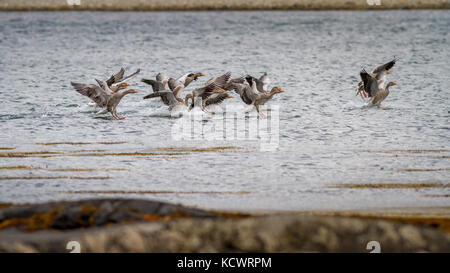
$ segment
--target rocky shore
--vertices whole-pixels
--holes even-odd
[[[0,10],[9,11],[38,10],[103,10],[120,11],[124,10],[145,11],[172,10],[280,10],[354,10],[377,9],[450,9],[450,0],[423,0],[419,1],[403,0],[323,0],[319,1],[315,0],[229,0],[225,1],[221,0],[198,0],[194,1],[182,0],[130,0],[126,1],[116,0],[48,0],[44,1],[26,0],[0,0]]]
[[[368,243],[372,241],[379,243],[381,252],[450,252],[450,234],[438,228],[441,222],[449,223],[447,217],[442,221],[409,223],[405,222],[353,216],[287,213],[279,214],[272,213],[259,215],[201,210],[157,201],[126,199],[97,199],[66,202],[53,202],[41,204],[19,205],[4,204],[0,206],[0,252],[69,252],[68,243],[74,241],[79,244],[81,252],[369,252]]]

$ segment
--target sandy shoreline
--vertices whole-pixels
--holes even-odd
[[[400,0],[325,0],[320,1],[310,0],[229,0],[226,1],[216,0],[179,1],[177,0],[130,0],[126,1],[116,0],[49,0],[45,1],[25,0],[0,0],[0,11],[24,11],[53,10],[94,10],[117,11],[140,11],[181,10],[351,10],[392,9],[450,9],[450,0],[424,0],[420,1]]]

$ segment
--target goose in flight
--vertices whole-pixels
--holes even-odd
[[[89,84],[77,83],[71,82],[71,84],[77,92],[83,95],[88,97],[92,100],[99,106],[106,109],[116,120],[121,120],[126,118],[124,117],[119,117],[116,111],[117,106],[123,97],[128,94],[133,93],[137,93],[137,90],[131,89],[121,92],[114,92],[108,87],[107,82],[102,82],[104,88],[93,84]]]
[[[196,106],[200,107],[203,112],[207,113],[211,113],[206,108],[206,101],[214,94],[222,93],[226,93],[227,91],[225,88],[231,76],[231,72],[228,72],[223,75],[208,81],[208,82],[205,86],[195,89],[192,93],[192,102],[189,107],[189,110],[192,110]]]
[[[157,91],[146,96],[143,98],[146,99],[160,97],[164,104],[168,106],[169,107],[169,111],[172,111],[176,106],[180,106],[183,105],[187,107],[188,101],[188,96],[184,101],[182,100],[180,101],[175,95],[173,91],[169,90],[160,90],[162,91]],[[176,89],[178,93],[183,87],[178,85],[175,89]]]
[[[125,82],[122,82],[117,85],[115,85],[113,89],[108,87],[107,83],[106,82],[95,79],[97,82],[99,87],[106,91],[107,92],[111,91],[111,92],[115,93],[126,88],[131,85]],[[95,102],[93,101],[89,103],[88,104],[88,105],[101,107],[104,108],[96,113],[98,114],[104,114],[108,112],[107,108],[99,105]]]
[[[260,110],[259,106],[263,105],[269,100],[276,94],[284,92],[284,90],[279,87],[273,87],[270,92],[260,92],[257,87],[257,84],[252,76],[246,77],[247,83],[241,84],[234,84],[233,86],[236,93],[239,94],[243,102],[248,105],[252,105],[256,109],[258,113],[262,118],[267,117]]]
[[[142,81],[151,85],[153,89],[153,93],[149,95],[144,96],[143,99],[147,99],[151,98],[160,97],[162,102],[166,105],[170,107],[170,100],[166,98],[167,96],[163,94],[161,95],[153,95],[153,94],[161,92],[172,92],[175,98],[176,99],[181,102],[185,102],[182,98],[182,94],[184,91],[184,85],[180,85],[176,86],[172,91],[168,86],[169,85],[163,85],[163,83],[157,79],[155,82],[155,80],[143,79]]]
[[[366,106],[370,106],[375,105],[379,108],[383,108],[381,106],[381,102],[385,100],[385,99],[389,94],[389,87],[397,85],[397,83],[393,82],[389,82],[386,86],[385,88],[380,88],[379,85],[377,78],[368,73],[364,70],[363,69],[360,73],[361,80],[362,78],[364,92],[366,92],[371,99]]]
[[[380,66],[379,66],[373,70],[370,76],[375,78],[377,80],[378,88],[380,89],[384,89],[386,85],[387,81],[387,74],[390,74],[389,70],[395,65],[396,61],[396,59],[393,60]],[[356,95],[360,95],[363,98],[367,97],[367,93],[365,90],[363,81],[359,81]]]

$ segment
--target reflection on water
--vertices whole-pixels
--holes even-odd
[[[449,47],[450,16],[447,11],[422,11],[226,12],[184,12],[130,13],[64,12],[3,13],[0,19],[0,73],[7,76],[0,77],[0,177],[0,202],[39,202],[48,200],[114,196],[152,198],[208,208],[252,210],[358,209],[388,207],[423,207],[448,206],[450,168]],[[279,109],[276,151],[262,151],[260,138],[227,139],[178,139],[172,135],[174,125],[180,118],[172,117],[160,100],[141,100],[152,89],[139,81],[140,77],[153,78],[159,71],[175,78],[188,72],[203,72],[207,76],[193,83],[187,90],[201,86],[206,79],[223,74],[230,70],[233,76],[268,73],[274,85],[286,90],[267,104]],[[122,66],[131,71],[141,67],[142,74],[132,83],[139,93],[126,96],[118,107],[119,114],[126,116],[127,120],[115,121],[108,115],[96,115],[97,109],[87,105],[88,99],[77,94],[70,85],[70,81],[93,82],[95,78],[105,79]],[[388,76],[397,83],[383,104],[390,109],[363,108],[364,102],[355,94],[361,68],[370,69],[396,56],[399,60]],[[218,109],[216,114],[192,121],[193,126],[215,124],[223,115]],[[235,94],[223,104],[243,112],[246,107]],[[259,120],[255,112],[235,116],[252,126]],[[236,135],[244,132],[234,127]],[[246,126],[244,135],[250,135]]]

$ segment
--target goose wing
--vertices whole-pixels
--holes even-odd
[[[265,92],[264,88],[263,87],[264,85],[262,81],[261,80],[254,77],[250,75],[249,74],[246,78],[246,80],[251,87],[254,81],[256,89],[259,92],[257,93],[261,93]]]
[[[178,99],[182,101],[183,100],[182,96],[184,89],[184,85],[179,85],[172,91],[174,95],[177,99]]]
[[[243,97],[244,96],[245,96],[245,100],[248,101],[254,102],[260,95],[261,94],[257,89],[255,81],[252,81],[252,83],[249,87],[244,89]]]
[[[162,82],[156,80],[148,79],[142,79],[141,81],[152,86],[153,92],[163,91],[164,90],[164,86],[163,86]]]
[[[176,98],[172,91],[171,91],[165,90],[167,91],[161,91],[150,94],[144,97],[144,99],[152,98],[157,97],[161,97],[161,99],[164,103],[170,107],[172,107],[180,103]]]
[[[139,69],[137,69],[136,72],[133,73],[121,79],[119,83],[121,82],[125,82],[135,77],[139,74],[141,70]]]
[[[267,92],[268,87],[271,83],[271,81],[267,74],[268,73],[264,73],[260,78],[259,80],[262,84],[262,87],[263,91]]]
[[[209,97],[206,101],[205,104],[206,106],[215,104],[219,104],[223,102],[226,99],[232,97],[229,94],[225,93],[217,93],[219,94],[214,94]]]
[[[374,69],[372,73],[377,74],[380,72],[384,71],[388,71],[395,65],[396,61],[395,59],[391,61],[382,65],[381,65]]]
[[[124,67],[123,69],[122,67],[119,72],[111,76],[106,82],[108,85],[109,86],[113,85],[114,83],[118,83],[123,78],[125,71]]]
[[[108,100],[110,97],[112,95],[100,87],[96,85],[92,84],[88,84],[78,83],[71,82],[71,84],[77,92],[83,95],[88,97],[95,102],[98,106],[102,107],[106,107],[107,105]]]
[[[227,84],[230,79],[231,75],[231,72],[228,72],[220,76],[213,79],[208,80],[208,81],[205,85],[205,86],[209,86],[213,84],[215,84],[217,89],[220,88],[225,89]]]
[[[363,82],[364,90],[369,96],[370,97],[372,97],[376,95],[376,94],[379,90],[378,83],[375,77],[374,77],[369,74],[364,70],[363,69],[360,73],[360,76]]]

